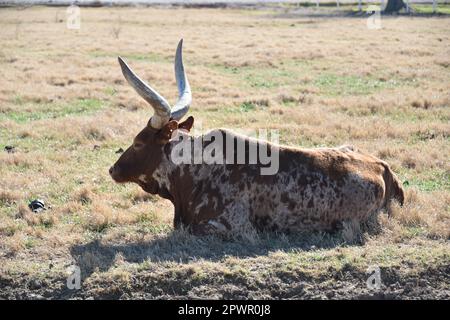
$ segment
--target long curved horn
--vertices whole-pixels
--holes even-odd
[[[169,121],[171,115],[171,111],[169,103],[155,90],[137,76],[133,71],[121,57],[117,57],[122,70],[123,75],[129,84],[134,88],[136,92],[150,104],[154,109],[155,113],[152,117],[150,121],[151,126],[155,128],[155,129],[159,129],[165,124]]]
[[[192,95],[190,86],[184,69],[182,57],[182,49],[183,39],[181,39],[178,44],[176,52],[175,61],[175,74],[179,95],[178,100],[172,109],[171,116],[174,120],[180,120],[188,111],[190,105],[192,101]]]

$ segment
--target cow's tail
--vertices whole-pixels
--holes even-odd
[[[404,204],[405,198],[405,192],[403,188],[402,184],[398,178],[389,166],[388,164],[384,163],[384,167],[385,171],[384,172],[383,177],[385,184],[385,203],[384,201],[385,206],[389,204],[389,202],[393,199],[397,200],[401,206]]]

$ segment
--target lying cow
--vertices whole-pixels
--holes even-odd
[[[333,230],[346,220],[366,221],[370,216],[384,207],[393,198],[403,204],[404,194],[401,184],[386,162],[373,156],[361,153],[350,147],[306,149],[283,146],[257,140],[222,129],[213,130],[206,134],[196,137],[189,134],[194,118],[189,116],[184,122],[179,122],[187,112],[192,99],[191,91],[182,63],[182,41],[179,42],[175,59],[175,72],[179,95],[178,101],[172,109],[168,102],[152,88],[138,77],[119,56],[119,61],[123,74],[128,82],[155,110],[147,125],[134,139],[133,143],[109,170],[111,176],[117,183],[134,182],[141,186],[143,190],[170,200],[175,206],[174,227],[186,226],[195,234],[220,233],[224,234],[252,232],[256,230],[296,231],[301,230]],[[277,172],[270,174],[261,174],[265,166],[257,160],[261,157],[257,151],[266,146],[269,153],[278,155]],[[181,162],[176,158],[183,152],[191,159],[199,151],[206,151],[213,142],[222,146],[213,152],[214,161]],[[247,162],[256,151],[256,162]],[[228,148],[225,141],[233,141],[234,148]]]

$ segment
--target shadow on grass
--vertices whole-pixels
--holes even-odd
[[[131,263],[156,262],[173,262],[186,264],[199,259],[203,259],[211,261],[217,261],[230,256],[241,258],[267,255],[271,252],[279,251],[290,252],[307,251],[341,246],[346,244],[341,232],[332,233],[320,232],[291,235],[277,234],[273,233],[261,234],[254,241],[244,240],[229,240],[213,236],[203,237],[196,237],[183,230],[177,230],[167,234],[158,236],[150,241],[141,241],[123,244],[116,244],[104,243],[100,238],[84,244],[75,245],[69,250],[76,265],[80,267],[82,279],[86,279],[94,272],[98,271],[103,272],[107,271],[115,264],[115,260],[119,256],[125,261]]]
[[[345,242],[346,229],[344,225],[343,229],[334,233],[314,232],[293,234],[261,233],[251,241],[242,239],[231,240],[213,236],[203,237],[197,237],[184,230],[176,230],[169,233],[156,235],[151,240],[116,243],[98,238],[86,243],[73,245],[69,250],[73,260],[71,264],[79,267],[81,272],[81,290],[70,289],[67,284],[69,280],[66,275],[55,277],[40,279],[38,284],[34,279],[21,279],[22,284],[18,285],[17,278],[0,277],[0,287],[4,292],[0,297],[20,299],[81,299],[85,298],[116,299],[120,298],[124,295],[140,292],[143,297],[156,297],[171,294],[175,296],[187,296],[190,290],[201,284],[212,284],[215,280],[211,278],[204,280],[190,277],[189,268],[174,277],[160,277],[152,278],[153,268],[150,263],[162,263],[159,267],[164,268],[166,262],[169,270],[172,263],[183,264],[189,264],[198,260],[220,261],[228,257],[249,258],[268,255],[273,252],[280,252],[296,254],[302,252],[314,254],[314,251],[321,249],[331,249],[348,245],[362,245],[364,241]],[[88,278],[95,272],[107,272],[115,267],[117,260],[138,264],[133,269],[137,277],[130,287],[123,287],[107,280],[96,279],[94,274],[92,283]],[[241,285],[242,276],[238,274],[225,280],[223,295],[230,298],[235,298],[241,294],[234,291],[228,292],[227,284],[234,285]],[[285,292],[277,293],[278,298],[298,297],[297,286]],[[275,274],[286,282],[292,281],[291,276],[281,270]],[[376,235],[380,230],[371,225],[371,229],[361,229],[361,231]],[[357,270],[350,269],[348,265],[344,271],[352,273],[352,277],[360,277]],[[307,275],[298,273],[294,278],[300,276],[303,281],[312,281]],[[96,292],[96,287],[101,284],[103,289]],[[139,270],[146,271],[140,274]]]

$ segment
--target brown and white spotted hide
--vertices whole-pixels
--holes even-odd
[[[180,141],[179,137],[159,146],[158,150],[148,155],[149,159],[138,165],[148,164],[149,169],[135,174],[135,180],[145,191],[156,193],[172,202],[175,208],[174,227],[187,226],[196,234],[216,233],[231,234],[229,233],[248,234],[258,230],[296,231],[305,230],[333,230],[343,221],[351,219],[363,222],[385,205],[393,197],[403,203],[403,190],[398,180],[386,163],[372,156],[359,152],[348,146],[336,148],[300,149],[269,144],[269,150],[279,149],[279,172],[273,175],[261,175],[259,164],[174,164],[171,160],[171,150]],[[211,132],[202,137],[194,137],[184,132],[177,132],[184,139],[210,141],[210,135],[230,135],[235,139],[244,139],[247,147],[251,139],[220,128]],[[203,149],[209,144],[203,141]]]

